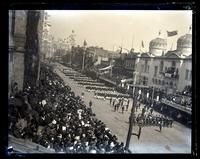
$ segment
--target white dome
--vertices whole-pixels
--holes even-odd
[[[156,38],[156,39],[151,40],[149,44],[149,51],[150,53],[155,55],[157,56],[161,56],[164,51],[165,54],[167,47],[167,40],[165,39],[160,38]]]
[[[177,50],[178,50],[182,53],[180,54],[187,55],[188,55],[192,53],[192,34],[186,34],[182,36],[177,40]]]

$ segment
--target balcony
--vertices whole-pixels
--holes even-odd
[[[164,73],[164,77],[167,78],[171,78],[178,79],[179,77],[178,69],[171,67],[167,68],[167,69]]]

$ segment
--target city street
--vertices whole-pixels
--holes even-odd
[[[62,10],[18,10],[10,9],[8,13],[9,26],[7,35],[9,40],[8,51],[8,107],[7,116],[8,144],[4,147],[6,152],[13,153],[47,153],[52,152],[70,154],[81,154],[85,153],[94,154],[186,154],[197,154],[196,149],[192,150],[192,138],[196,141],[197,133],[196,129],[191,126],[197,122],[191,119],[197,114],[193,108],[195,103],[193,99],[195,83],[192,83],[193,77],[192,58],[194,53],[193,45],[195,41],[193,33],[193,10],[196,4],[191,4],[191,8],[186,10],[165,10],[166,4],[162,3],[158,9],[155,3],[144,7],[155,6],[154,10],[142,9],[116,10],[117,6],[106,10],[100,10],[102,4],[95,5],[92,10],[77,10],[73,6]],[[186,8],[189,4],[180,4]],[[167,7],[177,7],[171,4]],[[152,19],[154,25],[150,26]]]
[[[141,134],[139,141],[137,136],[132,136],[130,144],[130,150],[134,153],[191,153],[191,129],[188,128],[176,122],[173,123],[173,128],[163,128],[161,133],[159,131],[159,127],[143,127]],[[92,108],[93,112],[95,113],[98,119],[103,121],[111,131],[114,134],[116,134],[120,142],[126,143],[126,139],[128,131],[128,121],[130,114],[132,103],[132,99],[129,105],[129,110],[124,112],[122,115],[120,108],[118,112],[114,112],[114,108],[109,104],[109,100],[102,100],[94,98],[94,93],[86,91],[83,86],[78,86],[76,82],[64,75],[61,71],[65,67],[58,63],[55,69],[56,73],[63,79],[66,84],[70,86],[73,91],[74,91],[76,96],[81,96],[81,94],[84,90],[84,101],[88,107],[90,99],[93,103]],[[136,125],[133,129],[133,133],[138,133],[138,128]],[[154,111],[154,114],[158,114],[158,113]],[[141,111],[142,106],[139,111]]]

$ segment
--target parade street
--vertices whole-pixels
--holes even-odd
[[[142,127],[141,135],[139,141],[136,136],[131,136],[130,146],[130,150],[134,153],[191,153],[191,129],[184,126],[176,122],[173,123],[173,128],[163,128],[161,132],[159,131],[159,127],[155,126]],[[74,80],[63,74],[62,69],[66,68],[60,64],[56,63],[57,66],[55,68],[56,73],[64,80],[65,84],[69,85],[74,92],[76,96],[81,96],[81,94],[84,90],[84,98],[83,100],[88,107],[91,100],[92,102],[92,111],[96,114],[97,118],[105,123],[114,135],[115,133],[118,138],[119,142],[123,142],[125,145],[128,131],[129,123],[128,124],[132,104],[132,100],[130,100],[128,111],[124,111],[123,115],[120,109],[114,113],[114,107],[110,106],[109,100],[103,100],[94,98],[94,92],[88,92],[83,86],[79,86]],[[133,133],[138,133],[138,126],[133,126]],[[139,111],[135,113],[141,112],[143,105],[142,105]],[[153,114],[159,114],[154,111]]]

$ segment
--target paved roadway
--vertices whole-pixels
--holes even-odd
[[[176,122],[173,123],[173,128],[163,128],[161,132],[157,131],[160,129],[157,127],[143,127],[141,134],[139,141],[136,136],[132,136],[130,143],[130,150],[134,153],[191,153],[191,129],[184,126]],[[84,97],[84,101],[87,106],[90,100],[93,102],[92,109],[98,119],[103,121],[106,124],[113,134],[117,135],[119,141],[126,143],[126,139],[128,130],[128,117],[129,119],[132,103],[131,99],[129,110],[122,114],[120,108],[118,112],[114,112],[114,108],[109,105],[109,100],[102,100],[94,98],[94,92],[87,92],[82,86],[78,86],[75,81],[64,75],[59,69],[66,68],[58,63],[55,70],[58,75],[63,79],[66,84],[68,84],[75,93],[76,97],[78,94],[80,97],[83,90],[85,94]],[[133,132],[138,132],[138,127],[133,127]],[[160,114],[158,113],[154,111],[154,114]],[[141,112],[142,106],[139,111]]]

